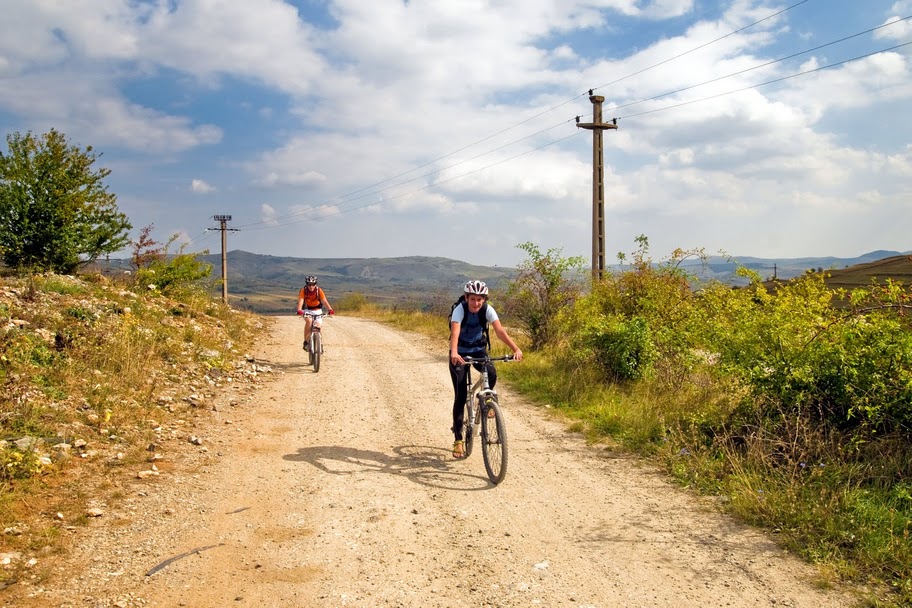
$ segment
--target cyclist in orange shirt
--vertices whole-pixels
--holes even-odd
[[[327,299],[323,290],[317,284],[317,277],[313,275],[308,275],[305,281],[305,287],[300,290],[297,305],[297,315],[305,315],[305,336],[303,348],[306,350],[309,344],[311,331],[314,322],[320,327],[320,318],[313,315],[321,313],[324,307],[327,309],[329,315],[333,315],[334,311]]]

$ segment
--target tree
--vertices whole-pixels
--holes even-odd
[[[151,224],[141,229],[139,237],[137,241],[131,241],[131,245],[133,250],[131,257],[131,263],[134,269],[137,270],[148,267],[153,263],[165,259],[168,248],[178,235],[174,235],[167,244],[163,245],[151,238],[151,233],[154,228],[154,224]]]
[[[555,315],[563,308],[572,304],[581,291],[580,279],[586,259],[580,256],[567,258],[562,257],[560,249],[550,249],[544,254],[534,243],[528,242],[517,246],[528,254],[529,258],[520,264],[518,277],[509,285],[505,299],[507,308],[512,316],[517,319],[531,339],[531,348],[534,350],[542,347],[552,339],[555,325],[553,321]]]
[[[7,136],[8,154],[0,153],[0,251],[5,264],[20,271],[50,271],[67,274],[105,254],[116,252],[129,243],[128,233],[132,226],[116,205],[116,195],[109,193],[103,181],[111,172],[106,168],[92,169],[97,157],[90,145],[83,150],[69,144],[64,135],[53,129],[39,138],[27,133],[23,136],[17,132]]]

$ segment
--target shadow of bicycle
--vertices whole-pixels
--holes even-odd
[[[369,473],[376,473],[402,476],[416,483],[430,487],[442,489],[478,491],[497,487],[490,483],[486,476],[463,473],[453,470],[454,461],[450,460],[449,452],[440,448],[429,446],[400,446],[393,448],[393,454],[385,454],[380,452],[340,446],[315,446],[306,448],[300,448],[296,453],[284,455],[282,459],[293,462],[306,462],[320,470],[333,475],[347,475]],[[479,454],[478,466],[482,467]]]
[[[313,365],[307,361],[307,352],[302,350],[302,355],[299,360],[287,362],[274,362],[268,359],[257,359],[256,364],[262,368],[268,368],[274,372],[292,375],[305,374],[314,374]]]

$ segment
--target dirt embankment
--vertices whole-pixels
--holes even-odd
[[[325,321],[326,354],[318,375],[305,365],[301,344],[302,324],[295,318],[279,316],[256,356],[275,378],[195,422],[200,447],[181,442],[165,453],[158,476],[123,480],[123,499],[75,535],[72,553],[47,581],[16,585],[0,593],[0,606],[186,607],[490,607],[851,607],[851,595],[823,589],[815,569],[784,553],[771,539],[736,524],[634,460],[612,457],[591,447],[501,385],[509,433],[510,467],[506,480],[495,488],[487,480],[479,451],[463,462],[450,458],[450,389],[444,346],[364,320],[340,317]]]

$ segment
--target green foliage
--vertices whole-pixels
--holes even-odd
[[[562,326],[574,357],[581,362],[587,361],[601,368],[612,381],[626,381],[649,377],[658,372],[668,385],[676,384],[687,370],[693,357],[693,337],[688,330],[692,323],[694,300],[689,283],[690,277],[679,268],[680,262],[694,253],[676,251],[670,261],[656,266],[648,259],[648,240],[642,236],[637,239],[640,248],[633,254],[631,265],[620,272],[606,276],[562,318]],[[618,255],[623,263],[627,256]]]
[[[504,299],[506,314],[510,316],[511,323],[518,323],[531,340],[531,350],[539,349],[553,340],[556,326],[554,319],[557,312],[573,303],[581,291],[580,276],[585,260],[581,257],[562,258],[560,249],[551,249],[544,253],[533,243],[528,242],[517,246],[528,254],[529,258],[520,264],[518,276],[510,283]]]
[[[359,312],[365,309],[370,305],[366,296],[361,293],[350,293],[342,297],[339,301],[334,304],[340,311],[347,312]]]
[[[53,130],[40,137],[15,133],[7,136],[8,154],[0,153],[0,252],[6,265],[21,271],[50,271],[67,274],[102,255],[120,250],[128,242],[127,233],[132,228],[125,215],[118,211],[114,194],[108,192],[103,182],[111,171],[104,169],[92,170],[97,157],[90,146],[83,150],[70,145],[63,134]]]
[[[655,264],[648,258],[648,239],[638,237],[639,249],[630,257],[619,255],[623,270],[604,278],[560,315],[560,339],[544,350],[550,364],[504,369],[502,375],[568,415],[594,442],[608,436],[633,450],[660,454],[674,475],[692,487],[725,497],[727,507],[748,522],[777,530],[796,552],[827,565],[844,577],[884,581],[897,592],[884,603],[912,603],[912,489],[912,320],[912,290],[889,279],[850,291],[828,289],[826,273],[810,273],[790,282],[766,285],[754,273],[740,269],[753,283],[743,289],[715,283],[701,286],[679,269],[682,259],[703,253],[676,251],[668,262]]]
[[[153,294],[157,293],[185,298],[193,294],[200,296],[209,287],[202,282],[211,276],[212,265],[199,260],[196,254],[186,254],[182,247],[175,256],[168,253],[169,248],[179,238],[178,234],[172,235],[166,243],[162,244],[151,239],[152,224],[142,229],[138,241],[131,241],[133,248],[131,262],[136,270],[134,284],[138,290]],[[207,255],[207,251],[198,255]]]
[[[718,285],[704,291],[701,301],[704,348],[718,354],[719,369],[737,379],[751,391],[744,408],[762,408],[788,415],[799,415],[852,433],[852,441],[867,441],[875,434],[912,433],[912,339],[908,319],[904,317],[906,292],[893,283],[847,294],[828,290],[821,274],[808,274],[792,282],[779,286],[773,294],[758,283],[737,291]],[[848,311],[832,305],[836,298],[850,301]]]
[[[42,467],[37,454],[32,450],[28,450],[22,451],[10,445],[0,445],[0,488],[15,480],[26,479],[36,475],[41,472]]]
[[[627,319],[616,317],[598,317],[580,331],[579,336],[591,352],[596,363],[617,381],[634,380],[647,377],[658,355],[653,337],[646,319],[637,316]]]
[[[140,286],[144,286],[151,291],[157,291],[169,295],[176,295],[182,292],[195,287],[203,288],[198,283],[211,276],[212,266],[197,259],[195,255],[182,253],[165,260],[157,261],[137,273],[137,282]]]

